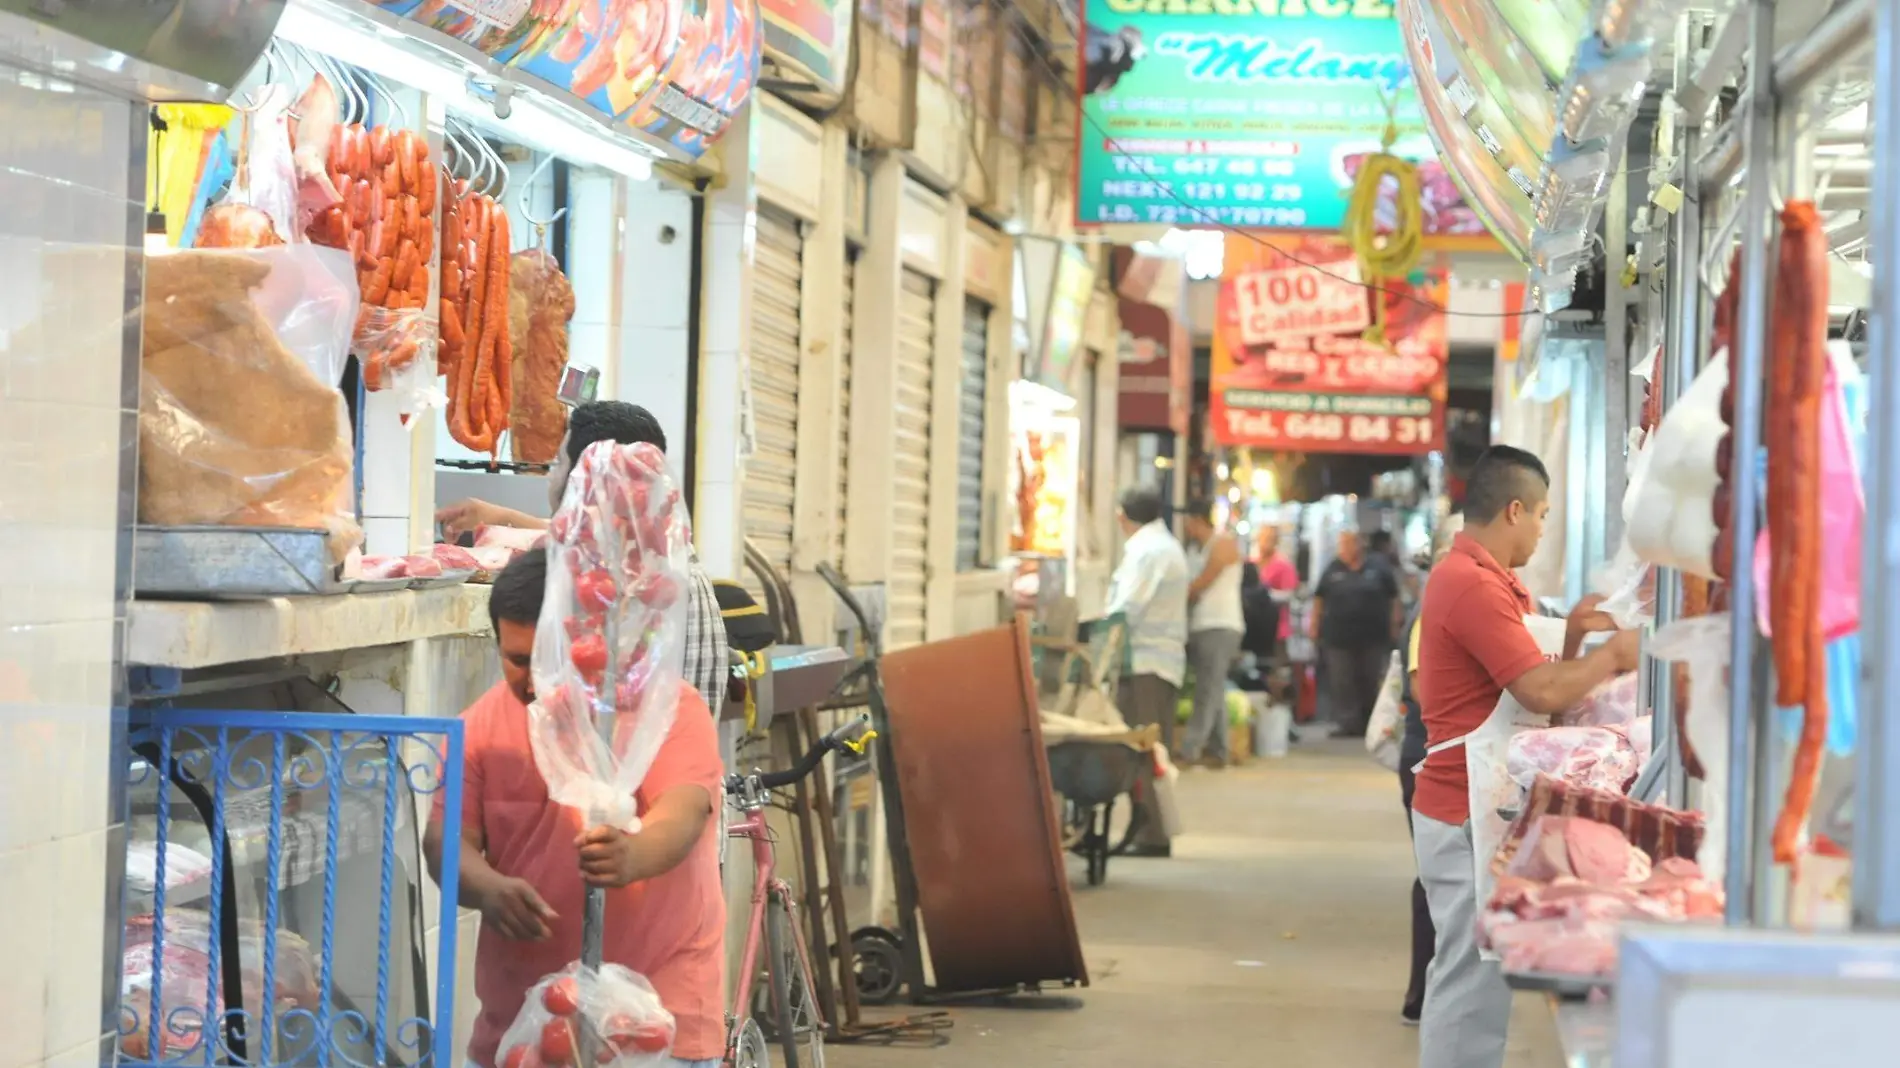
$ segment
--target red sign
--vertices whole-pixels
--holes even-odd
[[[1342,245],[1326,238],[1311,238],[1285,244],[1287,254],[1252,240],[1229,240],[1211,361],[1210,414],[1214,439],[1223,444],[1291,451],[1375,454],[1420,454],[1443,448],[1448,338],[1442,309],[1448,294],[1443,271],[1416,272],[1410,280],[1385,282],[1385,294],[1360,285],[1356,263]],[[1374,299],[1383,300],[1385,342],[1366,340]]]
[[[1355,259],[1349,258],[1322,265],[1326,270],[1296,265],[1285,269],[1248,271],[1232,279],[1240,340],[1247,345],[1260,345],[1323,334],[1362,331],[1371,325],[1370,308]]]

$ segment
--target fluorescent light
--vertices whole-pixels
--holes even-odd
[[[471,72],[467,65],[443,52],[427,60],[403,46],[404,38],[390,36],[346,18],[333,17],[308,0],[292,0],[285,7],[276,31],[285,41],[311,51],[321,53],[434,96],[443,97],[451,106],[466,105],[473,100],[466,85]]]
[[[1601,147],[1579,149],[1560,143],[1554,147],[1551,157],[1545,162],[1540,179],[1536,215],[1538,227],[1550,231],[1566,231],[1592,228],[1596,209],[1600,206],[1609,166],[1609,152]]]
[[[1611,48],[1620,48],[1634,41],[1648,40],[1670,25],[1687,5],[1683,0],[1600,0],[1596,7],[1594,21],[1598,37]]]
[[[624,175],[636,181],[644,181],[652,176],[654,156],[631,139],[570,108],[525,89],[515,93],[511,115],[498,123],[513,138],[538,147],[570,161],[601,167]]]
[[[649,178],[657,152],[588,113],[486,70],[451,52],[384,27],[341,15],[336,9],[312,0],[290,0],[278,25],[278,34],[293,45],[324,54],[422,92],[501,136],[576,163],[605,168],[641,182]],[[509,100],[508,117],[497,117],[493,90],[472,91],[472,78],[479,78],[484,86],[494,84]]]
[[[1552,233],[1539,230],[1534,234],[1530,251],[1532,263],[1544,276],[1573,271],[1589,259],[1592,234],[1584,229],[1558,233]]]
[[[1638,44],[1613,53],[1587,46],[1583,48],[1561,94],[1563,106],[1559,124],[1564,136],[1575,146],[1599,140],[1619,138],[1626,129],[1643,94],[1651,63],[1650,49],[1647,44]]]

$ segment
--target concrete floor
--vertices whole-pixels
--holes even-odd
[[[1075,907],[1093,984],[1078,992],[1018,998],[1006,1006],[955,1007],[947,1042],[933,1048],[834,1045],[827,1050],[831,1068],[960,1068],[1003,1064],[1049,1068],[1185,1068],[1209,1065],[1290,1068],[1407,1068],[1417,1063],[1416,1031],[1399,1023],[1409,944],[1409,889],[1413,868],[1395,777],[1369,762],[1357,741],[1297,747],[1289,758],[1221,772],[1189,771],[1181,782],[1186,830],[1169,860],[1114,859],[1102,888],[1083,886],[1080,861],[1070,858]],[[1507,1068],[1560,1068],[1549,1012],[1541,1000],[1520,999]]]

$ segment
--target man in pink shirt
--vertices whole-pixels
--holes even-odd
[[[632,835],[607,827],[584,828],[577,813],[551,801],[530,749],[527,706],[533,699],[531,659],[546,581],[547,555],[540,548],[521,556],[495,579],[490,605],[505,678],[462,714],[465,729],[463,842],[458,901],[483,913],[476,960],[476,990],[482,1006],[466,1058],[474,1068],[499,1068],[499,1043],[535,982],[580,958],[584,889],[592,885],[607,889],[603,959],[647,976],[677,1023],[673,1065],[708,1068],[724,1057],[724,903],[718,863],[717,823],[711,819],[723,779],[715,727],[706,704],[691,685],[682,685],[676,719],[635,798],[643,829]],[[439,877],[442,810],[441,794],[423,846],[431,872]]]
[[[1294,565],[1276,551],[1281,531],[1276,527],[1266,526],[1261,529],[1258,541],[1258,564],[1262,584],[1269,590],[1282,594],[1289,593],[1298,586],[1298,576]],[[1283,643],[1291,634],[1291,612],[1284,607],[1279,616],[1279,638]]]

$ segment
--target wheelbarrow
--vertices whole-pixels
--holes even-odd
[[[1086,861],[1088,886],[1098,886],[1105,880],[1108,858],[1115,849],[1110,840],[1110,828],[1117,799],[1130,795],[1138,780],[1143,762],[1153,759],[1149,753],[1121,741],[1076,738],[1050,744],[1046,750],[1053,788],[1063,801],[1063,846]]]

